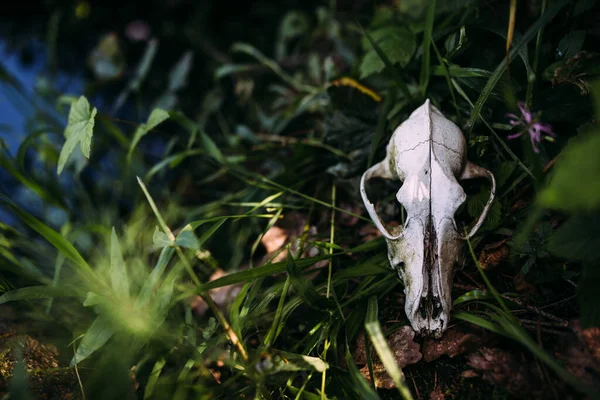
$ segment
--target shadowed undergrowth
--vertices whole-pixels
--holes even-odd
[[[46,89],[28,93],[0,63],[0,83],[14,104],[35,104],[28,131],[13,152],[2,141],[0,206],[10,220],[0,223],[0,392],[8,398],[163,399],[264,398],[268,399],[509,398],[591,398],[598,393],[600,321],[598,290],[600,171],[598,56],[597,7],[592,1],[475,2],[430,1],[320,6],[310,12],[282,9],[282,17],[273,21],[272,49],[258,48],[250,37],[232,37],[229,49],[220,49],[182,29],[208,53],[209,78],[195,73],[199,57],[193,49],[170,61],[159,91],[151,71],[160,65],[164,39],[160,30],[127,49],[126,38],[104,34],[90,50],[84,93],[62,93],[49,78]],[[427,98],[464,131],[470,160],[494,172],[497,183],[496,197],[484,225],[468,245],[466,261],[455,277],[451,326],[440,340],[416,336],[405,317],[403,283],[388,264],[385,242],[366,214],[357,188],[361,174],[384,157],[390,134]],[[460,230],[468,229],[485,205],[491,189],[476,180],[463,185],[468,199],[455,216]],[[49,54],[60,66],[60,33],[91,17],[56,9],[45,34]],[[377,183],[377,208],[387,224],[402,224],[407,216],[394,197],[400,183]],[[208,90],[191,93],[185,91],[198,78]]]

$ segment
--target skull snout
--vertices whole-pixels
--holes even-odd
[[[388,241],[388,256],[391,265],[397,269],[404,282],[406,299],[405,304],[405,311],[413,329],[423,335],[432,335],[439,338],[447,327],[450,316],[451,300],[450,296],[452,276],[455,256],[450,250],[454,250],[454,246],[448,248],[445,242],[440,243],[437,239],[440,235],[445,239],[449,239],[449,233],[442,231],[438,233],[428,221],[424,224],[420,218],[411,218],[407,222],[402,240],[394,241]],[[446,224],[441,224],[445,228],[451,227]]]
[[[442,298],[437,294],[431,292],[426,295],[419,298],[418,303],[414,306],[416,307],[411,322],[414,330],[425,336],[433,336],[439,339],[447,326],[449,317],[447,312],[444,308]]]

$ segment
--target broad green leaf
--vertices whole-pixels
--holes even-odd
[[[404,375],[396,362],[395,358],[385,338],[378,320],[378,313],[377,296],[373,296],[369,299],[367,313],[365,320],[365,328],[370,338],[372,343],[388,373],[404,400],[413,399],[412,395],[406,384]]]
[[[127,157],[128,161],[130,161],[134,150],[137,145],[142,138],[144,136],[150,131],[163,122],[169,118],[169,113],[163,109],[157,108],[151,112],[148,121],[144,124],[140,124],[135,131],[134,136],[130,145]]]
[[[370,44],[373,50],[379,58],[381,62],[385,65],[386,70],[391,77],[396,86],[402,91],[404,95],[406,100],[412,101],[412,96],[407,86],[399,72],[394,66],[383,49],[375,41],[368,32],[363,32],[364,36]]]
[[[94,107],[90,112],[90,105],[87,99],[82,95],[77,101],[72,103],[68,118],[68,124],[64,133],[66,140],[60,152],[57,169],[58,174],[61,173],[69,157],[79,143],[81,151],[84,156],[89,159],[91,147],[91,142],[97,109]]]
[[[566,34],[560,41],[556,49],[557,53],[561,58],[568,59],[574,56],[581,50],[586,37],[586,30],[575,30]]]
[[[74,356],[71,361],[70,365],[75,366],[88,357],[95,351],[103,347],[113,335],[114,331],[110,325],[108,319],[100,314],[94,321],[90,327],[84,335],[82,340],[78,347]]]
[[[384,26],[369,33],[373,40],[387,57],[392,65],[399,65],[404,68],[407,65],[416,49],[416,37],[407,27],[398,24],[393,25]],[[360,65],[360,78],[363,79],[369,76],[383,71],[385,67],[385,63],[380,57],[377,51],[371,46],[367,42],[363,42],[363,46],[367,51]]]
[[[129,296],[129,284],[128,277],[119,241],[114,226],[111,233],[111,249],[110,256],[111,262],[110,275],[112,287],[115,292],[118,296],[127,297]]]
[[[199,250],[199,244],[198,239],[192,231],[188,230],[183,230],[176,238],[174,243],[175,245],[195,250]]]
[[[156,227],[153,236],[153,243],[160,247],[165,247],[170,246],[173,244],[166,233],[160,231],[158,227]]]
[[[600,215],[596,214],[590,215],[577,215],[570,218],[552,234],[548,243],[548,251],[552,254],[569,260],[594,262],[600,260]]]
[[[518,164],[514,161],[503,161],[500,165],[495,172],[495,176],[498,189],[499,188],[503,187],[515,170]]]
[[[144,283],[136,300],[136,306],[146,306],[148,303],[159,281],[172,257],[175,252],[175,248],[167,246],[162,249],[156,265]]]
[[[600,172],[600,133],[596,130],[584,136],[573,139],[565,148],[556,161],[554,173],[547,187],[539,194],[538,201],[544,207],[568,212],[583,211],[590,211],[596,209],[600,206],[600,180],[598,176]]]
[[[82,306],[87,307],[97,305],[103,302],[103,298],[97,294],[93,292],[88,292]]]

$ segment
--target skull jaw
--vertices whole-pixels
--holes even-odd
[[[406,296],[405,305],[405,312],[413,329],[421,335],[440,338],[448,327],[452,305],[451,295],[453,278],[458,265],[464,254],[464,240],[460,238],[453,225],[452,219],[444,218],[440,222],[435,233],[438,240],[425,240],[426,230],[420,220],[414,220],[405,228],[403,240],[388,241],[388,258],[391,265],[396,269],[404,283]],[[435,257],[427,257],[426,254],[435,254]]]

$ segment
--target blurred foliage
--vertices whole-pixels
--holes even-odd
[[[583,329],[600,327],[599,259],[600,168],[598,59],[598,6],[590,0],[518,2],[512,42],[508,37],[509,2],[437,1],[364,2],[250,2],[234,6],[229,3],[170,0],[139,9],[130,4],[48,1],[28,18],[13,17],[0,24],[7,54],[18,54],[25,66],[41,56],[44,67],[31,92],[0,62],[0,83],[7,99],[27,116],[26,130],[14,152],[0,141],[0,207],[8,219],[0,223],[0,307],[18,311],[9,328],[56,345],[59,367],[69,371],[72,398],[100,399],[273,398],[389,399],[390,392],[374,389],[352,362],[353,346],[363,328],[403,398],[435,389],[432,377],[413,375],[414,388],[397,365],[384,336],[405,323],[400,279],[388,267],[384,240],[366,234],[371,227],[358,194],[358,178],[370,164],[383,158],[390,133],[427,98],[465,131],[469,159],[495,172],[498,190],[489,216],[472,245],[472,257],[457,276],[458,290],[473,284],[478,288],[457,296],[455,318],[491,331],[501,341],[516,342],[560,379],[547,380],[570,395],[592,391],[539,346],[519,306],[526,301],[526,312],[543,308],[560,320],[580,319]],[[512,128],[505,114],[516,112],[518,99],[552,125],[557,139],[540,144],[540,153],[534,153],[527,133],[513,142],[506,139]],[[0,381],[0,393],[19,399],[33,396],[27,382],[39,372],[15,360]],[[511,255],[496,269],[475,276],[476,249],[500,241],[508,243]],[[469,199],[456,217],[462,227],[470,225],[484,206],[490,189],[471,181],[464,186]],[[261,245],[274,225],[287,233],[276,255]],[[512,275],[521,277],[537,290],[518,304]],[[83,80],[82,92],[65,92],[63,74]],[[216,291],[236,289],[230,302],[219,303]],[[388,206],[385,219],[402,221],[402,211]],[[20,360],[23,346],[12,346],[11,357]],[[481,399],[493,393],[482,383]],[[444,366],[426,365],[437,374]],[[560,342],[552,335],[543,344]],[[381,198],[392,205],[393,194]]]

